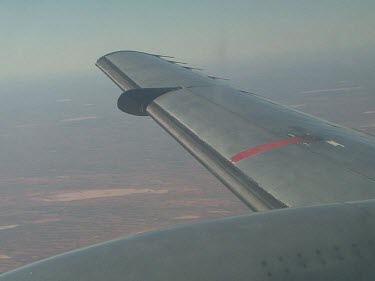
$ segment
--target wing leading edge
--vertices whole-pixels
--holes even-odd
[[[155,55],[130,51],[123,51],[109,54],[99,59],[96,65],[124,91],[118,102],[119,108],[125,112],[137,115],[149,115],[234,193],[254,211],[328,203],[370,199],[375,197],[375,140],[366,135],[279,105],[255,95],[236,90],[208,77],[196,73]]]

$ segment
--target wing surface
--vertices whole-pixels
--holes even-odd
[[[361,200],[375,198],[375,138],[280,105],[253,94],[245,93],[225,85],[217,81],[155,55],[131,51],[122,51],[105,55],[97,61],[97,66],[105,73],[125,92],[120,98],[118,104],[123,111],[138,115],[149,115],[234,193],[253,210],[257,211],[288,207],[295,207],[327,203]]]

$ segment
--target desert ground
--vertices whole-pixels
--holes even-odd
[[[173,225],[250,213],[247,208],[150,119],[125,115],[116,108],[116,101],[120,91],[99,73],[93,77],[73,77],[18,83],[0,83],[2,99],[0,125],[0,239],[0,272],[4,272],[35,261],[68,251],[109,240]],[[271,86],[267,79],[248,81],[244,78],[233,83],[251,91],[254,84],[254,92],[294,108],[370,134],[375,134],[375,111],[374,86],[372,80],[342,80],[330,78],[330,83],[315,83],[310,76],[301,85],[292,74],[287,80],[283,77],[277,77]],[[266,90],[261,92],[262,84]]]

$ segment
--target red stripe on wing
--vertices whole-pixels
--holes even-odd
[[[304,141],[302,138],[298,137],[293,137],[285,139],[284,139],[264,144],[254,147],[248,149],[237,154],[229,159],[233,162],[238,162],[244,159],[263,152],[269,150],[284,146],[291,144],[300,142]]]

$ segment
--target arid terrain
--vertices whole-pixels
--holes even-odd
[[[6,186],[10,189],[0,199],[1,220],[0,231],[1,242],[0,247],[0,270],[5,271],[56,254],[108,240],[177,224],[239,214],[248,212],[246,208],[229,192],[199,166],[192,163],[191,169],[186,171],[191,176],[190,180],[187,176],[166,178],[161,175],[153,179],[136,174],[123,176],[119,174],[106,174],[46,177],[37,178],[33,177],[23,178],[1,178],[1,184]],[[18,188],[21,184],[24,188],[21,192]]]
[[[53,79],[47,81],[16,83],[4,83],[0,85],[2,99],[0,125],[0,246],[0,272],[4,272],[43,258],[108,240],[178,224],[249,213],[247,208],[150,119],[125,115],[116,109],[116,101],[119,91],[108,81],[99,74],[93,77]],[[269,86],[264,96],[292,107],[371,134],[375,134],[375,102],[373,85],[356,81],[336,80],[329,85],[325,83],[313,86],[314,82],[295,85],[291,77],[284,86],[274,81],[273,88]],[[247,89],[258,81],[258,89],[263,85],[257,80],[244,82],[234,81]]]

